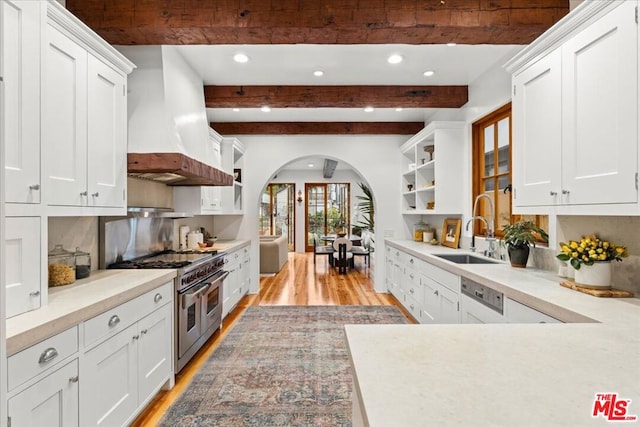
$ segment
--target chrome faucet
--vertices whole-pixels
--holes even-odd
[[[495,239],[494,216],[495,215],[493,201],[487,194],[480,194],[475,198],[473,208],[472,216],[465,226],[467,231],[469,228],[469,224],[471,224],[472,238],[470,250],[474,253],[476,251],[475,242],[475,230],[474,224],[476,219],[480,219],[484,222],[486,229],[486,239],[488,243],[488,249],[484,251],[484,255],[493,258],[495,253],[495,245],[494,247]],[[488,222],[484,217],[477,215],[477,207],[478,203],[481,198],[486,198],[490,207],[490,214]]]

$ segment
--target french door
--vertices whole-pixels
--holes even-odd
[[[349,207],[350,193],[349,183],[305,183],[305,189],[306,197],[305,212],[306,252],[312,252],[314,245],[314,238],[319,244],[323,244],[320,236],[328,234],[334,234],[344,229],[349,233],[350,227],[350,211]]]
[[[259,220],[259,230],[261,235],[286,235],[288,239],[288,247],[289,251],[295,251],[295,207],[294,202],[295,188],[295,184],[269,184],[263,193],[260,207]]]

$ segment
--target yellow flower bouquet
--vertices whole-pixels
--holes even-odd
[[[615,260],[620,262],[624,258],[628,256],[627,248],[599,238],[595,234],[583,237],[579,241],[569,240],[569,242],[560,242],[561,253],[555,257],[562,261],[568,261],[574,269],[579,270],[582,264],[587,265],[592,265],[596,262],[609,261]]]

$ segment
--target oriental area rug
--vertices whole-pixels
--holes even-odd
[[[250,306],[242,315],[174,404],[169,409],[160,422],[160,426],[252,426],[259,427],[282,426],[351,426],[351,402],[352,384],[344,324],[389,324],[408,323],[397,307],[386,306]]]

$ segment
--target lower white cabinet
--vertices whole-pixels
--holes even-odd
[[[6,314],[8,318],[41,307],[41,287],[41,217],[5,217],[5,246],[6,262],[4,268],[6,291]]]
[[[68,363],[54,370],[48,375],[29,387],[9,399],[7,403],[9,420],[12,427],[25,426],[72,427],[79,426],[79,389],[78,360],[74,359]]]
[[[81,401],[82,411],[81,420],[83,426],[96,425],[126,425],[170,377],[172,370],[172,304],[168,303],[159,308],[85,353],[82,369],[82,392]]]
[[[394,296],[413,317],[418,323],[431,324],[456,324],[460,322],[459,312],[460,308],[460,277],[414,256],[395,248],[388,248],[386,257],[388,273],[387,284],[389,290]]]
[[[243,296],[248,293],[250,285],[250,249],[248,245],[244,247],[229,253],[225,256],[225,269],[229,274],[223,284],[223,300],[222,317],[224,318],[228,313],[234,309]]]
[[[505,302],[505,315],[507,323],[562,323],[561,321],[511,299],[507,298]]]

